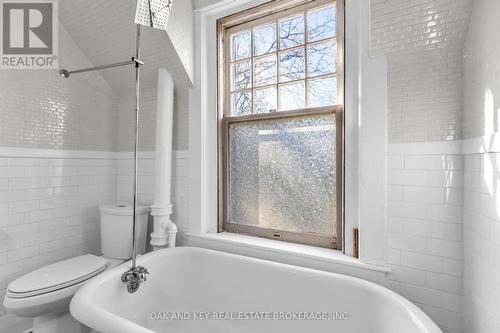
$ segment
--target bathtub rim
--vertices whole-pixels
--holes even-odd
[[[252,263],[268,265],[275,265],[284,269],[293,269],[303,273],[312,273],[324,276],[334,276],[341,279],[346,279],[352,282],[358,283],[363,288],[371,289],[382,297],[386,297],[391,301],[398,303],[402,306],[417,320],[416,324],[422,329],[422,333],[442,333],[442,331],[436,323],[421,309],[407,299],[393,291],[376,283],[352,276],[293,265],[257,258],[198,247],[184,246],[164,249],[138,256],[137,261],[138,265],[142,265],[147,267],[149,262],[161,257],[170,252],[195,252],[208,254],[212,253],[218,255],[234,258]],[[120,283],[120,276],[130,268],[130,260],[112,269],[104,272],[95,277],[85,284],[74,296],[70,304],[70,313],[75,319],[88,326],[99,331],[104,330],[108,330],[111,326],[114,331],[131,331],[139,333],[154,333],[154,331],[150,330],[116,314],[100,306],[93,305],[91,297],[102,282],[114,278]],[[82,317],[82,312],[86,312],[85,316],[93,318],[92,322]]]

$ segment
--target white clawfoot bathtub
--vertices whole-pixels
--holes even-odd
[[[75,318],[94,329],[103,333],[199,332],[238,333],[242,332],[279,333],[309,332],[314,333],[332,332],[353,333],[442,333],[437,325],[417,307],[396,293],[370,282],[346,276],[198,248],[179,247],[157,251],[138,258],[138,264],[146,267],[151,273],[135,294],[128,294],[125,284],[119,278],[129,267],[129,263],[117,267],[94,278],[78,291],[71,303],[71,313]]]

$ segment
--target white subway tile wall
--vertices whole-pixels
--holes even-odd
[[[463,103],[464,107],[463,114],[464,138],[470,138],[485,135],[490,135],[500,131],[500,111],[497,105],[500,92],[500,81],[497,74],[500,69],[498,45],[500,44],[497,22],[500,11],[500,2],[493,0],[475,0],[466,39],[463,58],[464,90]]]
[[[145,151],[151,151],[155,148],[157,92],[156,86],[157,84],[156,75],[153,77],[149,77],[147,81],[143,80],[141,87],[141,111],[139,120],[140,132],[140,150]],[[115,148],[118,151],[129,151],[133,149],[134,139],[133,133],[135,121],[133,109],[135,96],[131,93],[134,89],[131,78],[129,89],[125,91],[116,92],[118,102],[117,126]],[[188,139],[188,127],[189,93],[190,85],[182,80],[175,80],[174,93],[173,136],[173,149],[180,150],[188,149],[189,144]]]
[[[464,53],[464,137],[469,138],[485,135],[479,142],[485,142],[472,149],[468,149],[471,154],[465,155],[464,231],[464,326],[465,332],[476,333],[500,332],[500,200],[500,151],[491,136],[500,134],[500,111],[498,107],[498,99],[500,95],[500,48],[500,34],[498,34],[498,20],[500,13],[500,2],[495,0],[475,0],[466,39]]]
[[[132,184],[133,178],[132,159],[110,153],[111,158],[24,158],[0,157],[0,296],[2,300],[8,283],[29,271],[56,261],[86,253],[101,254],[100,247],[99,205],[116,202],[130,203],[132,199]],[[187,187],[188,183],[188,160],[186,152],[174,152],[172,171],[172,201],[175,209],[170,219],[178,225],[180,233],[186,232],[188,213]],[[149,205],[153,202],[154,188],[154,152],[145,152],[149,157],[140,159],[138,164],[139,178],[139,203]],[[0,305],[0,320],[6,311]]]
[[[462,54],[465,35],[473,1],[469,0],[371,0],[371,51],[386,53],[388,68],[388,131],[389,143],[453,140],[462,138]]]
[[[179,233],[186,232],[188,223],[188,202],[187,198],[188,192],[188,158],[181,153],[174,154],[172,164],[172,182],[171,201],[173,205],[173,213],[170,219],[177,224]],[[139,174],[138,185],[138,200],[140,204],[147,205],[153,204],[154,196],[154,184],[155,172],[154,157],[147,158],[141,157],[138,162],[138,170]],[[117,201],[122,202],[130,202],[132,197],[133,189],[133,163],[132,159],[117,159],[117,180],[116,185]]]
[[[193,36],[194,24],[193,1],[178,1],[175,7],[172,8],[167,31],[171,41],[175,48],[177,55],[182,63],[189,77],[194,81],[194,43]]]
[[[116,159],[30,158],[0,157],[0,298],[3,298],[8,283],[27,272],[56,261],[86,253],[100,254],[99,214],[98,205],[116,201]],[[0,317],[6,313],[0,305]]]
[[[500,153],[465,155],[465,189],[464,212],[465,253],[464,286],[464,311],[466,313],[465,332],[483,333],[496,332],[500,329],[500,318],[498,314],[498,307],[500,294],[500,241]]]
[[[98,73],[93,73],[65,80],[60,77],[57,70],[2,70],[0,77],[0,121],[1,125],[0,136],[0,146],[28,147],[35,148],[96,150],[112,150],[115,140],[115,130],[114,121],[116,109],[111,89]],[[61,25],[59,29],[60,47],[59,60],[61,67],[76,68],[93,66]]]
[[[145,64],[142,68],[141,73],[140,149],[154,151],[155,139],[157,69],[161,68],[168,69],[175,82],[173,137],[173,148],[180,150],[188,149],[188,130],[189,90],[192,86],[189,78],[192,74],[193,41],[189,35],[193,28],[191,8],[191,1],[179,1],[173,9],[169,19],[168,37],[162,32],[155,29],[141,28],[141,58]],[[72,0],[59,2],[61,24],[65,27],[74,41],[86,55],[93,66],[129,59],[133,54],[135,47],[135,34],[136,26],[129,21],[135,11],[134,1],[109,0],[103,1]],[[116,106],[116,113],[113,119],[115,130],[113,151],[132,151],[134,142],[134,71],[130,68],[123,67],[98,72],[111,88]],[[64,65],[69,68],[86,67],[82,64]],[[71,80],[87,77],[88,73],[77,76],[73,76]],[[113,12],[113,16],[108,16],[103,20],[102,13]]]
[[[129,151],[133,149],[134,139],[133,135],[134,117],[134,79],[132,70],[125,74],[126,82],[116,86],[114,80],[105,81],[100,72],[88,73],[66,79],[62,79],[56,70],[46,71],[36,70],[3,70],[0,76],[0,121],[2,125],[0,133],[0,146],[58,149],[116,151]],[[150,68],[142,78],[142,96],[140,120],[140,150],[154,151],[156,118],[156,71]],[[173,148],[181,150],[188,149],[188,116],[190,83],[185,78],[175,78],[173,133]],[[60,24],[60,66],[70,69],[94,66],[61,24]],[[173,73],[179,72],[179,68],[173,68]],[[145,57],[149,59],[152,48]]]
[[[0,297],[3,298],[7,284],[24,273],[56,261],[85,253],[100,254],[99,205],[117,201],[131,202],[131,160],[112,158],[105,159],[99,158],[16,158],[0,156]],[[34,71],[4,70],[0,76],[0,145],[14,151],[16,147],[48,149],[99,151],[112,157],[114,151],[130,151],[133,147],[133,72],[125,83],[114,86],[116,79],[104,80],[100,72],[88,73],[62,80],[56,71]],[[141,150],[154,150],[156,118],[156,71],[150,68],[143,77],[143,96],[140,120],[141,132]],[[60,67],[71,69],[90,67],[100,63],[92,64],[85,52],[95,57],[95,45],[74,43],[83,40],[68,33],[60,23]],[[175,89],[173,145],[175,149],[188,149],[188,103],[190,83],[181,78]],[[173,161],[172,199],[174,204],[173,221],[179,224],[180,233],[187,224],[187,159]],[[154,176],[154,159],[142,161],[139,167],[139,198],[143,204],[153,202]],[[155,48],[149,47],[150,52],[143,55],[148,62]],[[5,312],[0,304],[0,321]],[[171,68],[174,74],[181,72],[180,68]],[[183,64],[190,66],[189,59],[183,58]],[[71,29],[79,37],[82,32],[77,29]],[[79,6],[88,6],[87,2],[79,2]],[[118,60],[105,58],[104,63]],[[191,46],[186,44],[185,50],[191,50]],[[44,149],[36,156],[44,156]],[[144,39],[150,42],[147,32]]]
[[[462,220],[463,190],[463,155],[415,155],[407,154],[405,155],[388,155],[388,211],[387,234],[387,263],[392,269],[392,273],[388,275],[388,287],[399,293],[418,305],[447,332],[462,332],[461,314],[462,310],[462,277],[463,255]]]

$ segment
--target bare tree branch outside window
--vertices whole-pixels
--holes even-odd
[[[334,78],[336,71],[335,64],[336,60],[335,19],[336,11],[335,6],[328,6],[284,18],[254,27],[248,30],[239,32],[231,37],[231,71],[232,111],[232,115],[240,115],[255,114],[289,109],[291,107],[301,107],[336,104],[332,94],[324,94],[328,89],[337,90],[332,84],[335,80],[329,79],[311,81],[314,77],[330,75]],[[281,93],[293,99],[292,101],[282,98]],[[303,88],[303,92],[298,91]]]

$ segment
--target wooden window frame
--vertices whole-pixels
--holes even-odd
[[[218,232],[225,231],[303,244],[343,250],[344,212],[344,125],[343,117],[344,83],[344,0],[274,0],[269,2],[223,18],[217,21],[218,47],[218,76],[217,80],[218,98],[218,222]],[[289,119],[312,115],[331,114],[335,116],[336,130],[336,214],[336,236],[332,237],[318,234],[293,232],[233,223],[229,221],[229,205],[227,196],[229,180],[228,165],[228,132],[231,124],[269,119]],[[336,58],[337,104],[331,106],[303,108],[304,109],[237,116],[230,116],[231,101],[230,82],[230,35],[280,18],[289,16],[329,4],[336,4],[336,36],[330,39],[336,40],[337,53]],[[304,76],[305,88],[307,94],[307,76]],[[313,77],[311,79],[332,76],[328,74],[321,76]],[[250,91],[254,90],[253,83],[253,69],[252,71],[252,86]],[[253,55],[250,63],[253,68]],[[279,77],[279,60],[277,64]],[[304,64],[307,66],[307,57]],[[279,52],[275,51],[278,58]],[[293,47],[286,50],[294,50]],[[253,51],[253,42],[251,46]]]

